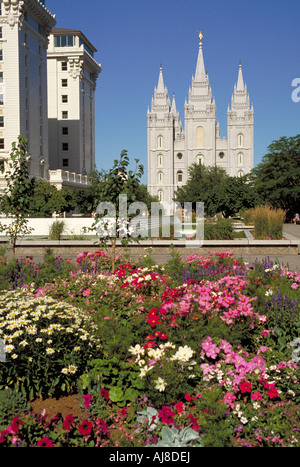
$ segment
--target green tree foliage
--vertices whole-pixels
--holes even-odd
[[[19,135],[18,141],[13,143],[10,157],[5,161],[7,165],[7,169],[5,173],[6,187],[0,201],[0,211],[12,219],[11,223],[7,225],[0,224],[0,231],[5,232],[10,239],[14,257],[16,244],[18,237],[28,234],[32,231],[28,226],[28,215],[30,211],[30,200],[32,199],[34,190],[34,179],[29,177],[28,166],[27,140]]]
[[[300,196],[300,135],[288,138],[283,136],[278,140],[273,141],[268,148],[268,153],[262,158],[262,162],[253,170],[254,182],[254,186],[261,200],[261,204],[268,203],[271,207],[287,211],[287,217],[292,218],[295,212],[299,212]]]
[[[105,183],[106,178],[109,174],[109,171],[101,170],[94,170],[89,177],[89,184],[87,188],[74,192],[74,200],[76,204],[77,208],[79,212],[85,215],[90,215],[94,210],[95,212],[100,199],[104,200],[103,199],[103,187],[102,183]],[[158,197],[154,197],[150,195],[147,189],[147,186],[139,183],[134,189],[136,200],[142,202],[146,204],[149,211],[151,211],[151,202],[158,202]]]
[[[97,207],[101,203],[110,203],[116,208],[116,228],[112,235],[108,234],[106,238],[101,238],[101,243],[105,244],[107,240],[110,240],[112,245],[112,269],[114,272],[115,264],[115,252],[116,240],[121,237],[122,243],[126,243],[131,239],[127,236],[120,235],[120,231],[124,229],[121,226],[123,220],[120,213],[120,195],[126,195],[127,199],[127,204],[126,208],[135,201],[140,201],[137,197],[137,191],[140,185],[140,180],[144,172],[144,169],[142,165],[138,165],[139,160],[135,158],[136,168],[134,171],[129,169],[129,158],[126,150],[121,151],[120,160],[115,160],[112,168],[107,172],[105,176],[97,186],[97,198],[95,199]],[[97,229],[97,225],[102,215],[96,217],[94,225],[91,227]]]
[[[231,216],[247,208],[255,206],[255,196],[252,185],[247,177],[232,177],[228,175],[224,169],[216,166],[205,166],[195,163],[189,169],[189,176],[186,184],[178,189],[175,195],[175,200],[183,205],[184,202],[204,202],[204,207],[205,215],[212,218],[217,212],[222,212],[225,217]]]
[[[50,217],[54,212],[58,213],[69,212],[73,210],[76,206],[75,197],[72,191],[67,187],[63,187],[58,190],[55,186],[51,185],[45,180],[40,180],[36,181],[35,180],[33,197],[31,199],[29,208],[31,217]]]

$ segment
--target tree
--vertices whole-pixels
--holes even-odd
[[[112,245],[112,269],[114,272],[115,266],[115,254],[116,242],[119,237],[124,245],[131,240],[128,234],[128,218],[124,219],[124,210],[126,210],[126,216],[129,205],[137,200],[136,193],[139,186],[141,177],[144,172],[143,166],[138,164],[138,159],[135,159],[136,165],[135,171],[129,170],[129,158],[126,150],[122,150],[119,160],[115,160],[112,168],[106,174],[106,175],[97,186],[97,197],[95,200],[97,204],[97,216],[91,229],[96,229],[98,232],[103,231],[103,227],[106,227],[106,236],[100,236],[101,244],[105,244],[107,240],[110,240]],[[126,206],[121,205],[121,195],[126,197]],[[99,207],[104,208],[106,203],[107,208],[103,213]],[[108,215],[108,219],[105,214],[108,208]]]
[[[50,217],[54,212],[61,213],[65,212],[69,212],[74,209],[76,205],[75,202],[73,192],[67,187],[63,187],[59,190],[48,182],[44,180],[39,180],[34,182],[34,191],[33,196],[30,201],[30,207],[29,205],[30,215],[37,217]]]
[[[287,218],[291,219],[296,212],[299,212],[300,198],[300,135],[297,136],[288,138],[284,137],[274,141],[269,145],[267,154],[263,156],[262,161],[253,171],[254,181],[254,186],[260,198],[262,204],[269,204],[271,208],[287,210]]]
[[[185,186],[180,187],[175,194],[175,201],[183,205],[184,202],[189,202],[193,203],[200,202],[204,202],[204,207],[205,215],[211,217],[221,210],[220,208],[224,199],[224,195],[226,174],[225,170],[215,166],[209,167],[194,163],[189,167],[188,174],[188,180]]]
[[[79,212],[85,215],[91,215],[92,212],[96,210],[99,200],[102,199],[102,184],[106,179],[108,175],[108,171],[102,170],[94,170],[89,177],[89,185],[84,189],[74,192],[74,201]],[[151,211],[151,202],[159,202],[158,197],[155,197],[149,194],[148,190],[146,185],[140,183],[135,187],[134,191],[136,199],[137,200],[146,204],[150,213]]]
[[[6,187],[0,201],[0,211],[8,217],[12,217],[12,221],[10,225],[0,225],[0,231],[5,233],[9,237],[13,252],[15,258],[15,250],[18,237],[28,235],[32,230],[28,225],[28,220],[27,216],[30,210],[30,201],[33,196],[34,188],[34,179],[29,177],[28,168],[27,139],[19,136],[18,141],[13,143],[10,158],[5,161],[9,169],[5,173]]]

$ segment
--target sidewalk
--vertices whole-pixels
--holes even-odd
[[[253,263],[256,261],[260,262],[267,258],[274,263],[277,259],[280,264],[292,271],[300,271],[300,225],[289,224],[285,224],[283,231],[283,236],[289,240],[293,240],[298,241],[298,255],[269,255],[271,256],[263,255],[248,255],[243,256],[243,260],[248,263]],[[166,258],[166,256],[152,256],[158,264],[162,264],[170,258]]]

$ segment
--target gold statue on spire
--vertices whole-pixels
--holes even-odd
[[[202,41],[204,36],[203,35],[201,31],[199,32],[198,30],[199,40],[200,45],[202,45]]]

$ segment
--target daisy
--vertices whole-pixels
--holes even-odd
[[[77,367],[73,365],[70,365],[68,369],[68,372],[73,374],[77,371]]]
[[[55,353],[54,349],[50,348],[47,348],[46,351],[47,354],[50,355]]]

